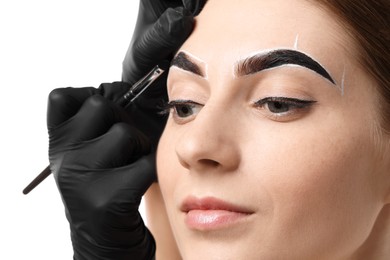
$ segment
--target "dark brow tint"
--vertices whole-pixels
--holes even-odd
[[[182,69],[193,73],[202,77],[204,77],[204,74],[198,65],[193,61],[192,61],[190,57],[183,52],[179,52],[173,59],[171,62],[171,66],[175,66]]]
[[[288,64],[292,64],[301,66],[309,69],[317,73],[325,78],[334,84],[335,82],[328,72],[316,61],[307,55],[301,52],[293,50],[285,49],[281,49],[279,50],[271,51],[264,54],[255,55],[245,59],[239,62],[236,68],[236,75],[241,76],[253,74],[259,72],[263,70],[277,67]]]

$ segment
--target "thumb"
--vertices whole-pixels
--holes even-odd
[[[70,87],[66,88],[58,88],[51,91],[48,97],[47,116],[47,125],[49,129],[53,128],[67,120],[76,114],[83,104],[85,100],[96,93],[97,93],[97,89],[92,87],[78,88],[73,88]]]

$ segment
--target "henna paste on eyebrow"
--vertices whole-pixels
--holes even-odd
[[[238,64],[237,71],[237,75],[247,75],[259,72],[263,70],[278,67],[283,65],[292,64],[301,66],[309,69],[324,77],[332,83],[335,84],[335,82],[328,72],[316,61],[307,55],[301,52],[295,50],[283,49],[276,50],[263,54],[257,55],[247,58]]]
[[[179,52],[173,59],[171,63],[171,66],[175,66],[182,69],[193,73],[202,77],[204,77],[204,73],[203,73],[198,65],[194,63],[188,55],[183,52]]]

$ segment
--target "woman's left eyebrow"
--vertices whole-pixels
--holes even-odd
[[[335,85],[336,85],[335,81],[330,75],[325,68],[312,58],[304,53],[295,50],[285,49],[281,49],[277,50],[274,50],[267,52],[254,55],[239,61],[235,69],[236,76],[243,76],[253,74],[259,72],[263,70],[277,67],[290,64],[301,66],[309,69],[324,77],[325,78]]]

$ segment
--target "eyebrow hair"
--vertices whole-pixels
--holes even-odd
[[[316,61],[307,55],[301,52],[295,50],[283,49],[279,49],[281,50],[276,50],[265,53],[259,54],[246,58],[239,62],[236,68],[236,76],[243,76],[253,74],[261,71],[267,69],[278,67],[283,65],[292,64],[302,66],[311,70],[322,76],[334,84],[336,84],[334,80],[326,70],[324,67],[323,67]]]
[[[204,77],[205,77],[204,74],[198,64],[195,63],[188,55],[183,52],[179,52],[172,60],[171,62],[171,66],[175,66],[182,69],[193,73],[199,76]]]

